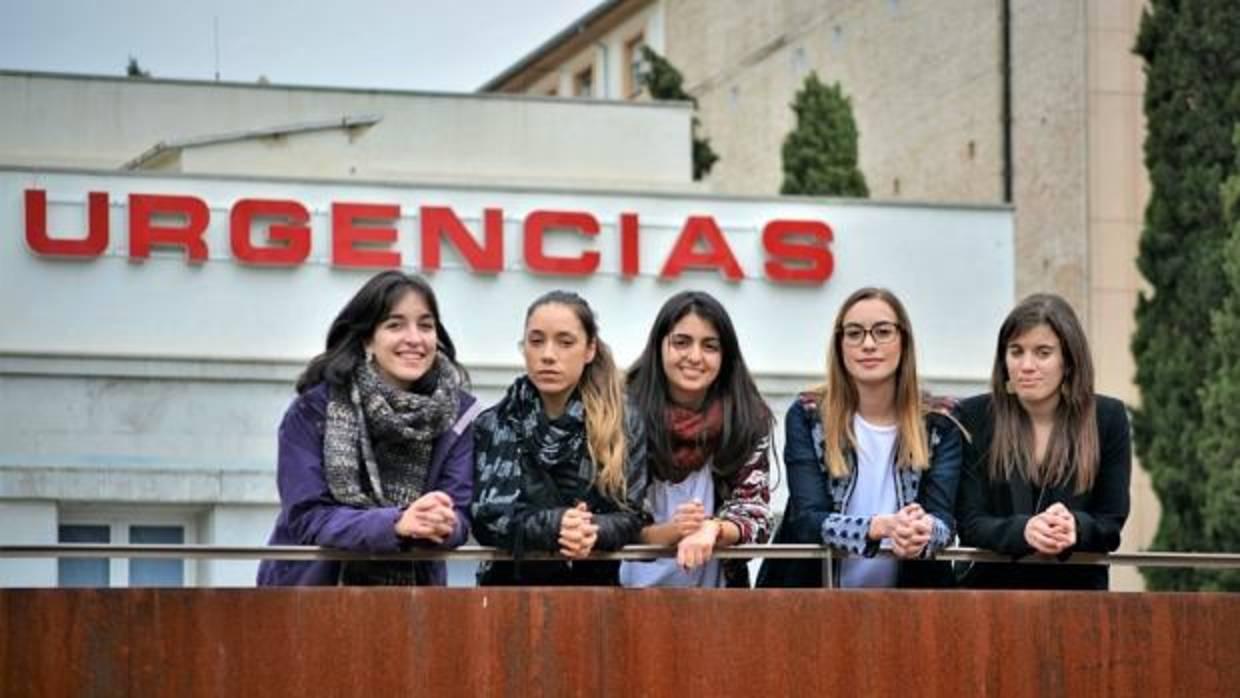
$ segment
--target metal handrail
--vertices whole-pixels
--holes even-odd
[[[514,559],[509,552],[495,547],[467,545],[452,549],[418,548],[392,553],[370,553],[315,546],[240,546],[193,544],[99,544],[59,543],[55,544],[0,544],[0,558],[143,558],[241,560],[386,560],[497,561]],[[1037,555],[1016,558],[976,548],[950,547],[939,551],[934,559],[940,561],[1000,562],[1105,565],[1121,565],[1143,567],[1181,567],[1201,569],[1240,569],[1240,554],[1224,553],[1145,552],[1074,553],[1064,559]],[[713,556],[720,559],[772,558],[832,561],[856,557],[846,552],[811,544],[773,544],[769,545],[739,545],[715,549]],[[590,560],[648,560],[676,556],[676,548],[651,545],[629,545],[618,551],[594,551]],[[564,560],[557,552],[525,551],[522,560]],[[882,550],[876,556],[894,558],[890,552]]]

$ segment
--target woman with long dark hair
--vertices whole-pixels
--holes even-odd
[[[1070,305],[1056,294],[1035,294],[1012,309],[999,331],[989,393],[965,400],[957,407],[961,420],[976,438],[965,450],[965,473],[960,490],[959,510],[961,543],[1017,557],[1039,555],[1065,558],[1073,552],[1112,552],[1120,545],[1120,533],[1129,512],[1131,460],[1129,423],[1125,406],[1117,399],[1095,394],[1092,360],[1086,335]],[[1110,580],[1105,565],[1008,564],[978,563],[967,572],[963,581],[970,587],[1001,588],[1106,589]]]
[[[536,299],[527,310],[521,347],[527,372],[513,383],[501,401],[481,414],[475,425],[475,477],[477,485],[473,511],[478,541],[511,551],[518,561],[483,564],[478,577],[482,585],[616,585],[618,562],[586,560],[593,550],[614,550],[635,541],[644,521],[641,507],[645,489],[645,444],[640,418],[625,406],[621,380],[608,346],[601,340],[595,315],[586,301],[575,293],[554,290]],[[521,561],[525,550],[558,551],[567,561]]]
[[[271,545],[319,545],[372,553],[398,552],[413,546],[456,547],[466,540],[469,530],[468,506],[472,492],[473,420],[481,408],[467,391],[467,374],[456,361],[455,347],[441,320],[436,297],[425,279],[387,270],[371,278],[341,310],[328,331],[325,351],[313,358],[296,383],[297,395],[279,427],[278,476],[281,510],[270,539]],[[443,562],[263,561],[258,574],[259,585],[410,584],[444,584],[447,576]]]
[[[729,314],[715,298],[701,291],[685,291],[672,296],[659,310],[642,353],[628,373],[628,394],[644,417],[649,448],[647,507],[655,521],[640,532],[643,543],[677,547],[677,559],[622,563],[621,578],[625,586],[750,586],[745,560],[712,561],[713,550],[721,546],[767,542],[773,522],[769,504],[769,452],[773,419],[747,368]]]
[[[950,568],[945,564],[911,560],[929,558],[954,539],[953,509],[960,471],[961,431],[953,419],[932,409],[920,390],[912,325],[903,304],[887,289],[861,288],[847,297],[836,317],[828,346],[827,383],[800,395],[787,411],[784,459],[788,470],[789,501],[776,543],[817,543],[853,554],[833,567],[836,587],[895,587],[951,585]],[[819,561],[766,561],[760,585],[766,586],[821,586],[823,582]],[[895,557],[876,556],[883,549]]]

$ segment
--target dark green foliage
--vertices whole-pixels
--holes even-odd
[[[1222,516],[1220,508],[1236,497],[1236,456],[1234,451],[1235,428],[1229,436],[1219,430],[1235,424],[1240,406],[1236,396],[1237,286],[1229,282],[1222,263],[1232,228],[1225,223],[1220,193],[1223,182],[1237,170],[1231,137],[1240,113],[1240,5],[1233,0],[1154,0],[1143,17],[1136,50],[1146,61],[1145,112],[1149,123],[1144,157],[1152,185],[1137,266],[1154,290],[1140,295],[1136,312],[1137,328],[1132,344],[1143,405],[1134,418],[1136,453],[1150,474],[1163,509],[1152,549],[1192,551],[1236,549],[1235,507]],[[1152,569],[1144,572],[1151,589],[1198,589],[1229,583],[1219,573],[1181,569]]]
[[[642,74],[642,83],[654,100],[667,100],[688,101],[694,105],[695,113],[692,119],[692,146],[693,176],[694,180],[700,180],[708,174],[719,158],[709,144],[709,139],[699,136],[700,122],[696,115],[697,100],[683,90],[683,76],[668,60],[651,49],[647,46],[642,46],[642,58],[648,67]]]
[[[1240,127],[1236,128],[1234,140],[1237,149],[1236,170],[1223,186],[1223,213],[1231,232],[1224,242],[1222,264],[1226,280],[1226,299],[1212,312],[1211,341],[1218,366],[1201,391],[1203,415],[1202,434],[1198,452],[1206,474],[1203,518],[1205,538],[1211,550],[1240,553]],[[1205,588],[1240,591],[1240,570],[1228,570],[1201,579]]]
[[[126,71],[127,77],[134,78],[148,78],[152,76],[149,71],[142,69],[135,57],[129,55]]]
[[[858,168],[858,134],[850,103],[838,83],[828,86],[824,85],[815,73],[810,73],[791,106],[796,115],[796,126],[785,139],[782,149],[784,179],[781,188],[781,194],[792,194],[867,197],[869,192],[864,176]]]

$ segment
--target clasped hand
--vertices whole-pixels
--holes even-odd
[[[929,542],[933,528],[933,519],[916,502],[905,506],[895,513],[887,515],[876,515],[871,518],[869,537],[874,540],[889,539],[891,543],[891,551],[897,557],[904,559],[915,558],[920,556]]]
[[[1024,530],[1025,541],[1037,552],[1048,555],[1057,555],[1076,544],[1077,539],[1075,517],[1062,503],[1056,502],[1042,512],[1030,518]]]
[[[575,507],[567,509],[562,516],[560,524],[560,533],[558,541],[561,555],[570,559],[583,559],[588,557],[597,541],[598,533],[598,526],[592,520],[593,516],[584,502],[580,502]]]
[[[437,544],[441,544],[450,537],[455,530],[457,519],[451,498],[443,491],[432,491],[417,499],[404,510],[395,525],[396,533],[404,537],[429,540]]]

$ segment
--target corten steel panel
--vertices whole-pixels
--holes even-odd
[[[1240,695],[1240,595],[1019,592],[904,592],[467,589],[134,590],[0,590],[0,694],[7,696],[73,696],[548,695],[612,696],[738,694],[769,696],[802,695],[1034,696],[1159,695]]]

